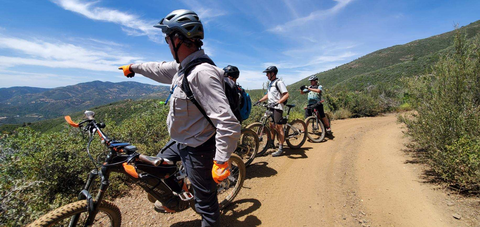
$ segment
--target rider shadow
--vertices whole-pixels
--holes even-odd
[[[222,226],[258,226],[262,224],[261,220],[253,215],[248,215],[261,207],[261,203],[258,199],[243,199],[241,200],[235,201],[221,211],[220,220]],[[188,226],[186,227],[193,226],[201,226],[201,220],[193,220],[191,221],[181,222],[170,225],[173,227]],[[238,219],[244,216],[246,216],[243,221]]]
[[[297,149],[286,149],[284,155],[291,159],[303,159],[308,158],[305,151],[311,149],[309,148],[299,148]]]
[[[246,179],[256,178],[260,178],[269,177],[277,174],[277,172],[275,169],[268,167],[268,162],[263,162],[265,161],[261,162],[255,162],[248,166],[248,170],[246,175]]]

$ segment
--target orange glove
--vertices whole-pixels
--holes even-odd
[[[130,78],[134,77],[135,73],[131,70],[131,66],[133,64],[121,66],[117,69],[122,70],[123,70],[124,75],[128,78]]]
[[[230,169],[229,162],[226,162],[222,164],[218,164],[215,160],[214,163],[212,170],[212,176],[214,180],[217,184],[227,178],[230,174]]]

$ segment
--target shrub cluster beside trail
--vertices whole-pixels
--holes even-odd
[[[64,128],[61,132],[45,133],[37,132],[27,127],[18,128],[15,134],[3,138],[0,142],[0,226],[22,226],[29,223],[36,218],[57,207],[75,201],[80,190],[85,183],[86,178],[93,166],[86,152],[87,136],[83,136],[79,129],[68,127],[64,122]],[[135,144],[141,153],[154,156],[168,140],[168,134],[165,124],[168,107],[158,104],[158,100],[151,100],[138,103],[130,108],[148,109],[148,111],[137,112],[119,124],[114,123],[108,115],[97,119],[106,123],[106,131],[110,137]],[[129,190],[127,178],[122,175],[114,174],[111,180],[111,184],[108,192],[110,197],[119,195]],[[105,153],[105,148],[96,137],[90,149],[94,158]]]
[[[410,102],[414,110],[411,114],[407,114],[400,119],[408,127],[408,133],[414,140],[417,149],[424,152],[432,168],[442,179],[460,190],[479,193],[480,189],[480,66],[480,36],[468,41],[463,33],[457,31],[454,47],[451,52],[441,57],[440,61],[434,66],[431,74],[412,78],[407,80],[410,97]]]

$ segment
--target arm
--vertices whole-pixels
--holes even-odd
[[[309,88],[311,87],[307,88],[309,91],[312,91],[317,93],[321,93],[323,91],[320,89]]]
[[[258,102],[262,102],[268,99],[268,94],[265,95],[265,96],[258,100]]]
[[[278,81],[278,88],[280,93],[281,91],[282,96],[278,102],[278,103],[282,103],[286,101],[289,97],[289,94],[287,89],[283,81]]]
[[[278,103],[282,103],[286,101],[289,97],[289,93],[287,92],[286,92],[282,94],[282,98],[278,101]]]
[[[201,65],[193,71],[189,77],[191,88],[197,99],[216,128],[216,148],[215,161],[220,162],[226,162],[236,148],[238,140],[240,136],[241,125],[235,117],[231,109],[224,91],[224,83],[220,73],[216,71],[216,69],[209,65],[207,66]],[[199,71],[195,70],[200,67]]]
[[[131,69],[134,73],[138,73],[144,75],[144,76],[161,83],[170,84],[172,83],[172,80],[178,69],[178,64],[173,61],[171,62],[154,62],[135,64],[131,64]]]

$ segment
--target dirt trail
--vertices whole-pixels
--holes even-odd
[[[470,208],[452,198],[444,190],[438,190],[434,185],[426,183],[422,180],[423,165],[412,163],[412,158],[405,154],[404,145],[407,142],[402,133],[401,125],[396,123],[396,116],[392,114],[382,117],[341,120],[332,122],[335,139],[320,143],[306,143],[302,149],[286,150],[286,155],[274,158],[270,156],[258,157],[247,170],[247,179],[235,203],[222,213],[222,225],[227,226],[254,226],[258,225],[269,226],[480,226],[478,218],[478,198],[465,204],[477,204]],[[200,226],[199,217],[191,209],[177,214],[161,214],[154,212],[144,193],[139,190],[134,190],[131,196],[116,200],[122,211],[124,226]],[[463,219],[457,220],[451,215],[460,211],[464,212]]]

